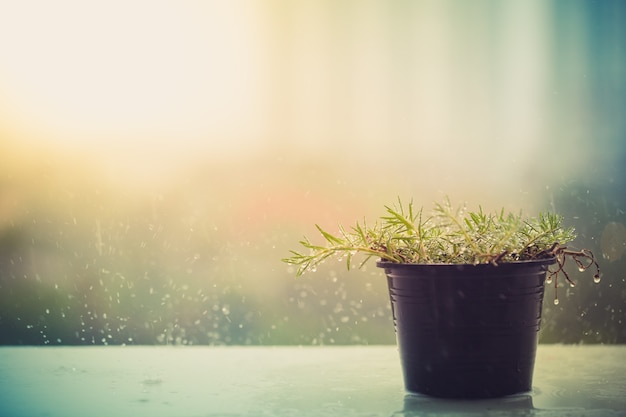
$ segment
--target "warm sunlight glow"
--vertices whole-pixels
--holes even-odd
[[[147,154],[172,151],[177,147],[228,147],[259,130],[262,112],[259,106],[259,92],[262,69],[256,52],[261,38],[254,16],[255,4],[220,1],[205,2],[125,1],[90,2],[64,0],[51,2],[4,2],[0,8],[0,97],[0,108],[7,117],[3,127],[35,140],[49,139],[76,147],[86,147],[98,151],[108,150],[139,151]]]
[[[282,262],[306,235],[314,246],[324,241],[315,225],[339,235],[356,223],[376,230],[387,206],[399,201],[427,209],[449,196],[452,206],[491,213],[501,209],[530,216],[547,211],[559,213],[579,236],[567,249],[588,248],[602,264],[601,283],[572,263],[575,288],[556,278],[549,290],[541,339],[547,343],[626,343],[624,297],[626,247],[626,0],[582,1],[509,0],[505,1],[420,0],[0,0],[0,344],[322,344],[395,344],[387,281],[373,262],[361,270],[346,271],[346,261],[321,264],[318,272],[295,280],[295,267]],[[496,240],[479,238],[511,255],[518,252]],[[431,221],[411,242],[418,238],[433,235]],[[371,230],[362,243],[371,246]],[[523,250],[535,251],[537,241]]]

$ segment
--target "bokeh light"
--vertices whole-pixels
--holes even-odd
[[[576,246],[590,248],[602,259],[603,279],[600,285],[574,271],[579,286],[565,290],[561,304],[553,306],[548,289],[542,342],[624,342],[624,254],[626,133],[626,3],[619,1],[357,1],[111,1],[100,3],[69,0],[16,2],[0,0],[0,344],[119,344],[124,343],[265,344],[394,343],[384,277],[373,265],[365,270],[346,272],[342,265],[329,265],[315,275],[294,279],[294,271],[280,261],[317,223],[328,229],[381,215],[383,206],[401,197],[427,207],[445,195],[474,207],[561,211],[580,234]]]

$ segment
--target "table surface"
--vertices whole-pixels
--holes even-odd
[[[397,348],[390,346],[303,347],[177,347],[170,346],[132,347],[0,347],[0,417],[147,416],[197,417],[220,416],[383,416],[388,417],[436,415],[579,416],[626,416],[626,346],[583,346],[539,345],[537,353],[533,390],[528,393],[499,399],[466,401],[436,399],[404,392]]]

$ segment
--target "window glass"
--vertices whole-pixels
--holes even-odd
[[[0,6],[0,327],[0,344],[392,344],[394,335],[384,273],[373,265],[348,272],[342,263],[327,262],[315,273],[296,278],[294,269],[281,261],[304,235],[317,239],[315,223],[330,231],[366,219],[373,221],[398,198],[426,208],[445,197],[473,208],[521,210],[530,215],[547,210],[560,212],[579,235],[573,246],[592,250],[602,265],[602,281],[595,285],[590,272],[569,271],[578,286],[559,285],[559,305],[553,304],[553,286],[547,286],[540,341],[564,343],[625,343],[626,131],[626,3],[617,1],[403,2],[372,1],[362,2],[108,2],[100,4],[64,0],[52,2],[3,2]]]

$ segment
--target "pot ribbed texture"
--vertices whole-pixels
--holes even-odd
[[[490,264],[468,265],[422,265],[379,262],[378,266],[384,268],[387,277],[396,335],[402,363],[405,385],[408,391],[449,398],[490,398],[531,391],[538,332],[540,327],[547,266],[555,260],[544,260],[501,264],[496,266]]]

